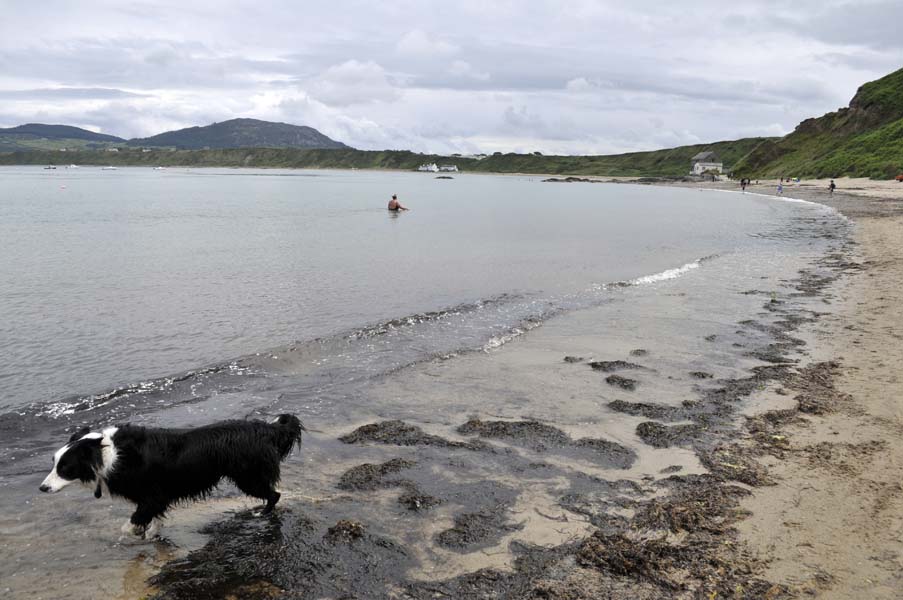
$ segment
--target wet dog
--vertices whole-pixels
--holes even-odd
[[[76,481],[93,488],[95,497],[100,498],[104,492],[127,499],[138,506],[122,530],[147,539],[155,536],[157,519],[161,519],[172,505],[180,501],[205,499],[224,477],[230,480],[245,494],[265,500],[264,513],[271,513],[281,494],[274,488],[280,479],[280,462],[286,458],[296,443],[300,448],[302,431],[306,431],[297,416],[283,414],[273,422],[231,420],[191,429],[157,429],[128,425],[92,432],[87,428],[73,435],[67,444],[55,453],[53,468],[39,488],[43,492],[56,492]]]

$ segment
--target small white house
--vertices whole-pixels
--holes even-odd
[[[458,165],[440,165],[439,167],[439,171],[444,172],[458,172],[459,170],[457,166]]]
[[[691,174],[696,175],[700,175],[708,171],[711,172],[723,173],[723,163],[718,161],[717,157],[714,152],[709,151],[698,153],[698,154],[691,158]]]
[[[439,172],[439,167],[434,163],[428,163],[420,165],[417,170],[421,172]]]

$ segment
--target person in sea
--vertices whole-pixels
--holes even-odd
[[[393,194],[392,198],[389,202],[387,207],[389,211],[397,212],[410,210],[403,206],[397,199],[397,195]]]
[[[836,184],[832,178],[828,187],[829,189],[829,194],[832,196],[836,188]]]

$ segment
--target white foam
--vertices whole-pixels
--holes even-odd
[[[815,201],[781,195],[769,194],[757,192],[752,192],[713,188],[691,188],[706,192],[715,192],[739,194],[754,196],[772,200],[794,203],[805,204],[820,208],[841,218],[846,221],[850,221],[845,215],[835,208],[825,204]]]
[[[626,282],[630,285],[643,285],[656,283],[677,278],[701,266],[700,259],[676,268],[670,269],[657,273],[637,278]]]

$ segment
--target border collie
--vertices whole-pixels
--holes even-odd
[[[100,498],[105,488],[110,495],[122,497],[136,504],[136,509],[122,531],[148,539],[156,535],[156,523],[175,502],[206,498],[223,478],[229,478],[244,494],[265,500],[264,514],[271,512],[282,495],[274,488],[280,479],[280,462],[288,456],[296,443],[300,448],[302,431],[306,431],[299,418],[283,413],[274,422],[231,420],[191,429],[156,429],[130,425],[108,428],[98,433],[85,428],[71,437],[68,443],[57,451],[53,458],[53,469],[40,486],[40,491],[54,493],[77,481],[94,488],[95,497]]]

